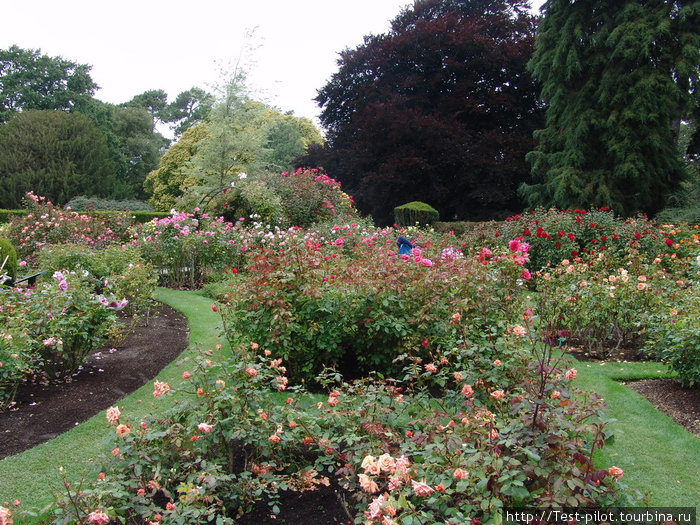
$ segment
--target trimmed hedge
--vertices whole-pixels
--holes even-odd
[[[1,272],[5,273],[14,280],[17,274],[17,253],[14,247],[10,241],[0,237],[0,266],[6,258],[7,260]]]
[[[138,211],[130,211],[130,215],[136,223],[146,223],[150,221],[154,218],[161,218],[169,216],[170,212]],[[3,223],[9,222],[10,216],[23,216],[28,214],[30,210],[22,209],[14,210],[0,209],[0,224]],[[121,214],[126,213],[123,211],[87,211],[78,213],[86,215],[115,214]]]
[[[417,224],[424,225],[429,225],[439,220],[439,212],[428,204],[418,201],[413,201],[394,208],[394,215],[396,226],[413,226]]]

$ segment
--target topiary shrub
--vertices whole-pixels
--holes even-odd
[[[417,224],[424,225],[429,225],[439,220],[439,212],[431,206],[425,203],[418,201],[413,201],[394,208],[394,212],[395,222],[397,226],[413,226]]]
[[[16,277],[18,264],[17,263],[17,253],[11,242],[4,238],[0,238],[0,262],[1,272],[9,276],[13,281]],[[4,261],[4,268],[2,266]]]

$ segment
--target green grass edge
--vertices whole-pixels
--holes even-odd
[[[576,386],[580,389],[599,393],[607,405],[605,412],[607,418],[614,420],[609,424],[608,432],[612,431],[614,440],[595,454],[595,463],[600,468],[608,468],[614,465],[624,470],[623,482],[645,495],[645,503],[653,507],[696,507],[700,496],[700,440],[653,406],[647,399],[622,383],[628,381],[673,377],[665,365],[655,362],[581,362],[571,359],[578,371]]]

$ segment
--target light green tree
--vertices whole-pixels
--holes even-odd
[[[170,147],[161,157],[157,169],[153,170],[147,175],[143,186],[145,191],[151,195],[148,201],[156,211],[168,211],[176,207],[178,202],[189,188],[198,182],[189,175],[189,165],[196,154],[202,141],[208,137],[207,124],[199,124],[185,130],[179,140]]]

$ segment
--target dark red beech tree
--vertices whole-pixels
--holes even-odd
[[[358,48],[341,52],[338,70],[315,98],[322,110],[320,120],[327,133],[327,147],[314,150],[299,164],[319,164],[343,185],[344,190],[353,195],[360,210],[371,214],[378,224],[391,224],[394,206],[418,199],[438,208],[443,219],[488,219],[502,216],[521,208],[515,189],[527,178],[529,170],[523,156],[534,147],[532,132],[542,124],[543,110],[538,104],[538,91],[525,68],[533,50],[536,21],[523,0],[419,0],[396,16],[387,35],[367,36]]]

